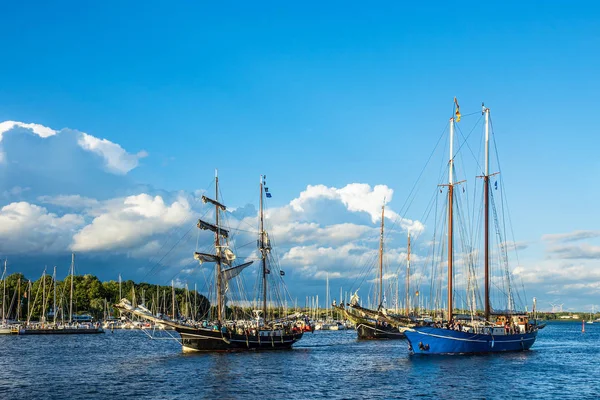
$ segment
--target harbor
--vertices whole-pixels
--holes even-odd
[[[543,332],[544,337],[528,353],[508,353],[498,356],[437,357],[414,357],[409,355],[405,341],[372,341],[358,340],[354,331],[319,331],[306,335],[291,351],[258,353],[208,353],[182,354],[178,343],[171,340],[151,340],[140,330],[125,330],[82,338],[70,337],[0,337],[3,355],[0,361],[0,390],[4,399],[22,398],[23,392],[50,399],[103,397],[114,396],[125,398],[243,398],[260,392],[263,399],[278,399],[302,392],[303,396],[335,399],[356,398],[405,398],[420,397],[453,398],[560,398],[569,399],[592,398],[598,395],[597,377],[589,372],[597,369],[596,361],[600,354],[600,324],[591,325],[582,336],[578,322],[551,322]],[[52,359],[52,369],[47,367],[47,359]],[[500,367],[504,370],[502,375],[496,373]],[[10,379],[18,374],[19,380]]]

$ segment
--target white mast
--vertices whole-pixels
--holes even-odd
[[[70,301],[69,318],[69,322],[72,323],[73,321],[72,315],[73,299],[73,289],[74,269],[74,253],[72,253],[71,273]]]
[[[45,323],[46,321],[46,308],[45,289],[45,283],[46,269],[45,267],[42,277],[43,281],[42,284],[43,288],[42,309],[42,318],[41,316],[42,323]]]
[[[2,307],[2,322],[4,323],[6,318],[5,309],[6,289],[6,281],[7,263],[7,259],[5,259],[3,277],[3,288]]]
[[[454,138],[453,140],[454,134],[454,118],[450,118],[450,138],[449,149],[450,153],[449,168],[449,184],[451,185],[454,183],[453,178],[453,144]]]
[[[55,326],[56,324],[56,266],[54,266],[53,279],[54,290],[53,307],[53,322]]]
[[[411,249],[410,232],[408,232],[407,256],[407,260],[406,283],[406,299],[405,301],[406,313],[407,317],[410,313],[410,261]]]
[[[326,279],[326,316],[325,320],[328,320],[329,316],[329,296],[328,298],[329,292],[328,274],[327,272]]]

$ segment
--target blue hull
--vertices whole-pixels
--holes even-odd
[[[505,335],[475,334],[439,328],[429,327],[417,327],[404,332],[412,350],[416,354],[470,354],[504,352],[524,351],[529,349],[535,342],[537,335],[537,330],[528,333]]]

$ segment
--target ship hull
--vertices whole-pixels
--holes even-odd
[[[303,332],[279,335],[268,335],[272,331],[262,331],[260,335],[244,334],[237,334],[229,332],[223,333],[216,330],[201,328],[190,328],[176,327],[176,331],[180,334],[182,347],[184,352],[227,351],[262,350],[273,350],[290,349],[292,345],[302,338]]]
[[[409,343],[409,349],[415,354],[476,354],[523,351],[529,350],[536,340],[537,334],[537,329],[531,332],[525,333],[502,335],[478,334],[456,331],[447,329],[428,327],[418,327],[404,331]]]
[[[404,334],[397,329],[399,328],[375,326],[374,324],[360,323],[356,328],[359,339],[368,340],[390,339],[395,340],[405,339],[406,338]]]

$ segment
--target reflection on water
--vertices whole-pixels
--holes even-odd
[[[306,398],[406,398],[410,397],[473,398],[600,398],[600,324],[586,326],[587,333],[581,334],[581,323],[556,323],[548,325],[540,334],[531,352],[473,356],[409,356],[406,341],[357,341],[354,331],[322,331],[306,334],[292,351],[184,354],[175,341],[151,340],[142,332],[124,331],[81,337],[75,336],[0,336],[0,399],[44,398],[103,398],[124,397],[173,399],[192,398],[257,398],[278,399],[291,397]]]

